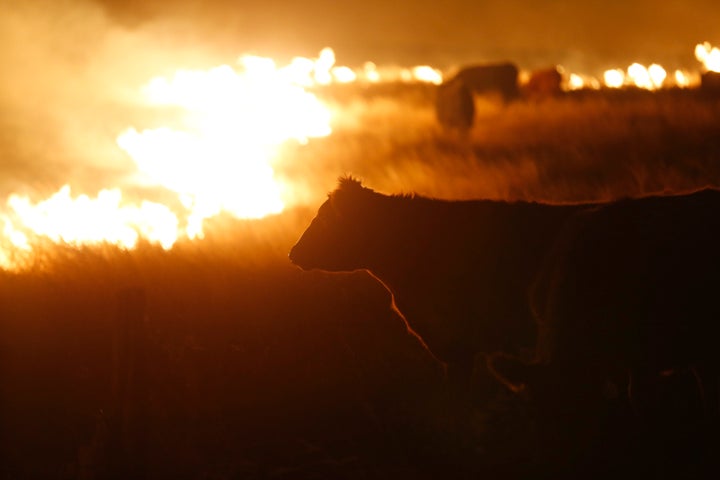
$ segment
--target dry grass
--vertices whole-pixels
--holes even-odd
[[[684,190],[720,181],[716,157],[720,141],[720,107],[717,99],[692,91],[668,91],[657,93],[638,91],[618,91],[568,94],[565,98],[536,103],[515,103],[504,109],[492,102],[478,101],[477,124],[467,137],[461,138],[441,131],[434,121],[432,90],[425,90],[400,100],[378,95],[343,100],[341,111],[351,111],[354,122],[339,122],[331,138],[316,141],[290,155],[291,161],[279,166],[280,173],[309,186],[307,190],[326,192],[340,173],[353,173],[364,179],[369,186],[385,192],[408,191],[445,198],[514,198],[571,201],[614,198],[667,190]]]

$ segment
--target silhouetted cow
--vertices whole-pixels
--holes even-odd
[[[472,92],[478,94],[495,92],[500,94],[505,102],[513,100],[519,96],[518,71],[517,66],[511,63],[500,63],[498,64],[490,64],[470,66],[463,68],[452,77],[450,81],[461,81]]]
[[[559,96],[562,92],[562,85],[563,77],[561,72],[556,66],[550,68],[542,69],[531,72],[529,79],[522,87],[522,91],[525,97],[532,100],[536,100]]]
[[[498,355],[490,359],[490,367],[503,382],[516,391],[525,391],[538,410],[538,417],[553,430],[553,437],[565,437],[568,445],[578,445],[606,429],[611,404],[607,397],[627,397],[625,386],[629,378],[641,397],[648,395],[648,389],[683,383],[694,383],[693,375],[700,374],[704,388],[690,388],[673,394],[691,404],[699,396],[717,408],[717,375],[720,359],[720,191],[703,190],[688,194],[623,200],[583,212],[567,223],[535,285],[532,303],[538,315],[539,331],[535,360],[529,363],[510,355]],[[649,403],[665,402],[665,398],[657,398]]]
[[[448,363],[461,379],[469,377],[476,353],[502,351],[520,352],[523,347],[532,348],[535,337],[535,327],[529,307],[528,290],[557,232],[568,217],[587,207],[548,205],[522,202],[514,203],[484,200],[468,201],[447,201],[414,196],[387,196],[364,187],[356,180],[345,178],[320,208],[316,217],[290,252],[290,261],[304,269],[319,269],[336,272],[365,269],[376,277],[392,292],[395,305],[404,316],[411,332],[416,332],[438,359]]]
[[[701,78],[701,91],[715,94],[720,93],[720,72],[708,71],[702,73]]]
[[[478,94],[496,93],[500,95],[503,101],[508,102],[519,96],[518,75],[518,67],[511,63],[502,63],[498,64],[476,65],[463,68],[437,88],[436,111],[438,122],[445,128],[465,131],[473,125],[475,111],[473,95]]]
[[[456,130],[464,135],[473,125],[475,113],[474,99],[472,93],[462,81],[457,80],[455,81],[445,82],[437,87],[436,100],[436,116],[439,123],[445,128],[451,130]]]

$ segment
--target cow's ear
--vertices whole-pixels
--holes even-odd
[[[537,365],[528,363],[517,357],[503,353],[496,353],[491,355],[487,359],[488,369],[499,381],[505,385],[512,391],[516,393],[524,391],[534,376]]]
[[[340,186],[336,190],[330,194],[331,203],[336,213],[341,216],[356,219],[363,213],[368,211],[372,201],[376,196],[375,192],[371,189],[363,186],[360,181],[352,177],[348,177],[341,180]]]

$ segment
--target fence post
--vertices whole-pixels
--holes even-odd
[[[109,478],[142,480],[146,475],[146,450],[148,386],[148,379],[146,357],[147,352],[146,297],[144,288],[123,288],[117,292],[117,312],[113,335],[113,357],[112,402],[110,425],[109,466]]]

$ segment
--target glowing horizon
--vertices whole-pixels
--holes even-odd
[[[119,185],[97,185],[96,196],[72,192],[68,183],[44,199],[32,201],[26,196],[11,193],[0,211],[0,268],[13,268],[15,255],[32,252],[33,244],[42,239],[78,246],[106,243],[132,249],[141,238],[169,250],[180,238],[203,239],[203,221],[223,213],[239,218],[255,219],[282,212],[288,199],[293,197],[293,186],[277,179],[273,168],[282,145],[292,141],[302,146],[311,139],[331,135],[332,116],[337,113],[315,95],[316,89],[335,84],[373,84],[388,82],[441,84],[444,72],[429,65],[409,67],[384,67],[368,61],[356,68],[336,64],[335,52],[330,48],[323,48],[316,58],[295,57],[286,65],[279,66],[272,58],[250,55],[240,55],[235,65],[225,64],[203,70],[179,69],[169,75],[152,77],[141,87],[142,106],[154,109],[170,109],[175,112],[169,124],[146,128],[130,124],[116,133],[115,148],[132,160],[135,171],[123,185],[159,188],[176,196],[171,206],[143,198],[131,203]],[[698,83],[699,76],[688,70],[667,71],[662,65],[633,63],[625,69],[618,68],[605,71],[602,80],[580,73],[565,71],[567,78],[563,87],[567,90],[634,87],[651,90],[672,87],[688,88]],[[696,45],[695,55],[707,71],[720,71],[720,50],[706,42]]]

